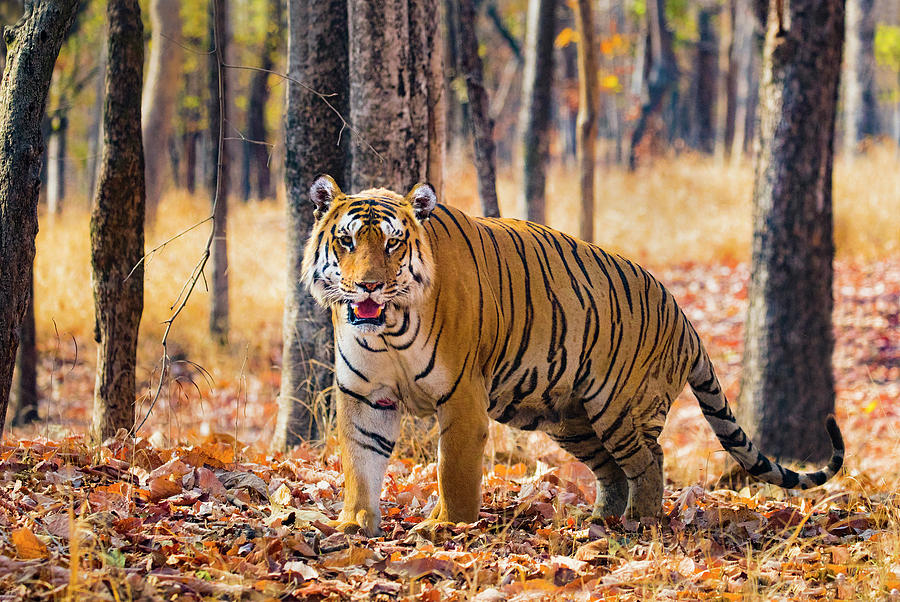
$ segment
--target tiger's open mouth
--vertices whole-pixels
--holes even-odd
[[[385,305],[376,302],[370,298],[358,303],[348,303],[348,322],[352,325],[356,326],[363,325],[369,325],[380,326],[384,324],[385,320]]]

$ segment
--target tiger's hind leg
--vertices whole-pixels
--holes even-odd
[[[661,514],[663,490],[662,452],[655,439],[646,435],[639,429],[635,427],[629,408],[625,407],[615,416],[610,412],[601,414],[593,423],[593,427],[603,446],[627,478],[628,488],[627,503],[623,513],[623,518],[638,519],[645,517],[657,517]]]
[[[596,497],[592,518],[603,519],[613,516],[619,517],[624,513],[628,498],[628,482],[625,474],[606,450],[590,427],[589,423],[585,420],[581,428],[568,430],[566,434],[550,435],[559,445],[591,469],[596,479]]]

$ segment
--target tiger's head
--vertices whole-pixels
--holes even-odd
[[[346,306],[346,319],[349,324],[367,332],[378,332],[384,326],[386,311],[391,307],[408,307],[422,300],[433,279],[433,261],[431,248],[423,224],[435,208],[437,201],[434,189],[428,184],[418,184],[404,197],[385,189],[371,189],[352,195],[343,194],[331,176],[324,175],[317,178],[310,188],[310,198],[315,206],[315,223],[305,249],[302,266],[303,281],[315,299],[324,307]]]

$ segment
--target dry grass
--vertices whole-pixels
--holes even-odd
[[[634,173],[608,169],[598,174],[597,243],[653,266],[695,261],[747,260],[750,246],[752,173],[749,166],[731,167],[706,158],[688,157],[662,162]],[[284,271],[285,218],[283,208],[275,201],[251,204],[231,203],[229,231],[231,346],[241,356],[258,350],[260,345],[279,337],[282,302],[286,286]],[[84,210],[74,209],[58,217],[43,215],[37,242],[35,293],[40,341],[54,339],[54,320],[62,339],[69,332],[80,341],[89,341],[94,320],[90,284],[88,216]],[[852,162],[838,162],[835,179],[835,238],[839,257],[875,258],[900,252],[900,171],[896,148],[875,147],[869,155]],[[147,258],[144,317],[142,327],[143,350],[147,352],[162,335],[161,325],[199,258],[210,226],[203,224]],[[207,339],[208,295],[199,286],[171,335],[173,347],[188,350],[199,362],[221,356]],[[158,221],[146,236],[148,250],[206,216],[206,198],[177,193],[167,196],[160,209]],[[577,232],[577,183],[570,168],[556,166],[550,171],[548,206],[550,225],[571,233]],[[449,167],[444,200],[474,213],[478,211],[474,168],[459,158]],[[522,216],[517,201],[515,180],[508,170],[502,173],[498,185],[504,216]]]

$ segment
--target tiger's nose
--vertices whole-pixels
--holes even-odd
[[[362,282],[358,282],[356,285],[371,293],[383,287],[384,282],[367,281]]]

